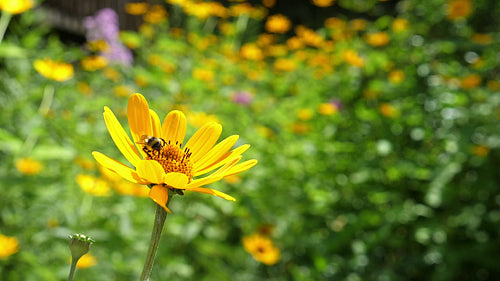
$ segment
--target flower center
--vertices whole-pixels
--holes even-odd
[[[154,160],[160,163],[166,173],[177,172],[185,174],[188,178],[190,182],[193,177],[193,164],[190,158],[191,154],[189,148],[180,149],[182,144],[176,143],[177,144],[172,144],[169,142],[164,144],[160,150],[149,153],[148,159]]]

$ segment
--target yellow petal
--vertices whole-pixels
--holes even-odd
[[[138,175],[137,172],[125,165],[99,152],[94,151],[92,154],[98,163],[110,170],[118,174],[123,178],[129,181],[134,183],[145,184],[149,184],[149,182]]]
[[[168,188],[165,187],[161,185],[154,185],[151,189],[149,193],[149,197],[156,203],[161,206],[169,213],[171,212],[166,205],[168,202]]]
[[[187,143],[185,147],[189,148],[192,153],[191,160],[195,163],[205,155],[213,146],[216,142],[220,135],[223,127],[219,124],[214,122],[209,122],[199,129],[191,138]]]
[[[229,195],[219,191],[211,189],[205,188],[197,187],[195,188],[189,189],[189,191],[193,191],[203,193],[214,195],[231,201],[236,201],[236,199]]]
[[[258,161],[254,159],[253,159],[241,163],[234,166],[224,173],[224,177],[236,174],[247,170],[254,166],[258,163]]]
[[[186,174],[176,172],[172,172],[163,176],[163,183],[171,187],[178,189],[184,189],[187,184],[189,180]]]
[[[158,184],[163,183],[163,178],[165,174],[165,172],[162,167],[157,161],[153,160],[143,160],[137,163],[136,169],[139,176],[147,180],[152,183]]]
[[[190,189],[198,187],[212,183],[221,179],[222,179],[227,171],[237,164],[237,163],[241,158],[241,156],[233,158],[233,159],[218,170],[212,174],[206,177],[200,178],[192,181],[188,184],[186,185],[186,189]]]
[[[225,139],[212,148],[211,150],[198,161],[194,163],[193,170],[195,171],[200,170],[214,164],[218,162],[231,147],[235,144],[239,137],[238,135],[234,135]]]
[[[135,93],[131,96],[128,103],[127,113],[129,125],[131,130],[133,139],[137,143],[140,139],[142,135],[153,135],[153,131],[152,127],[150,114],[148,105],[146,99],[140,94]],[[142,155],[145,156],[145,154]]]
[[[105,107],[103,114],[107,128],[115,144],[120,151],[131,164],[135,166],[137,162],[141,160],[138,152],[136,148],[113,113],[108,107]]]
[[[186,117],[181,111],[175,110],[169,113],[165,118],[162,127],[162,132],[161,136],[163,137],[168,144],[169,140],[172,144],[178,143],[181,144],[184,140],[185,135],[186,131]]]
[[[239,156],[251,146],[247,144],[246,144],[232,150],[231,152],[227,153],[223,156],[217,161],[210,165],[205,167],[198,167],[200,168],[194,170],[194,176],[198,176],[209,172],[233,160],[234,158]]]
[[[152,136],[159,137],[161,137],[161,123],[159,118],[156,112],[150,109],[149,111],[150,113],[151,121],[153,132]]]

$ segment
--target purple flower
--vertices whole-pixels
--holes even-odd
[[[339,100],[335,98],[333,98],[329,100],[329,103],[336,107],[337,110],[341,110],[342,108],[342,102]]]
[[[98,11],[94,17],[86,17],[84,20],[84,26],[86,29],[86,37],[88,42],[102,40],[106,42],[109,48],[100,54],[108,59],[108,60],[126,65],[130,65],[132,63],[133,59],[131,51],[123,45],[119,39],[119,23],[117,14],[113,9],[105,8]]]
[[[252,102],[253,98],[253,94],[249,92],[245,91],[240,91],[242,92],[237,92],[232,95],[231,97],[231,101],[238,104],[244,105],[248,105]]]

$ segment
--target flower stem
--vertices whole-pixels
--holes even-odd
[[[10,21],[12,14],[8,12],[2,12],[2,14],[0,17],[0,44],[2,43],[5,33]]]
[[[140,281],[149,281],[149,277],[151,273],[159,243],[164,224],[166,219],[167,213],[160,205],[156,204],[155,219],[153,228],[151,236],[151,239],[146,259],[140,279]],[[171,195],[169,190],[169,199],[166,205],[170,202]]]
[[[74,274],[76,267],[77,261],[79,260],[72,259],[70,271],[68,278],[68,281],[72,281],[73,279]]]

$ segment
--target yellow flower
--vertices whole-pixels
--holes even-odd
[[[297,37],[290,37],[286,42],[287,45],[290,50],[295,50],[303,48],[305,45],[301,39]]]
[[[471,40],[476,43],[483,45],[488,45],[492,43],[493,41],[492,36],[489,34],[484,34],[476,33],[472,35]]]
[[[210,114],[208,114],[204,112],[196,112],[190,111],[186,113],[189,121],[189,124],[195,127],[199,128],[206,124],[206,123],[211,122],[220,123],[220,122],[216,115]]]
[[[363,19],[354,19],[349,22],[349,23],[352,30],[357,31],[361,31],[365,29],[367,25],[367,21]]]
[[[392,30],[395,32],[401,32],[407,29],[409,25],[409,21],[403,18],[395,18],[392,24]]]
[[[252,255],[254,259],[258,261],[267,265],[273,265],[277,263],[280,259],[280,253],[279,249],[275,247],[270,239],[266,236],[256,233],[249,236],[245,236],[242,240],[243,244],[245,250]]]
[[[472,149],[472,153],[475,155],[482,157],[486,157],[489,154],[490,150],[487,146],[481,145],[475,145]]]
[[[398,110],[395,107],[388,103],[382,103],[379,107],[379,109],[382,114],[383,115],[390,118],[394,118],[398,116],[399,114]]]
[[[102,56],[92,55],[82,60],[81,63],[83,69],[89,71],[96,71],[96,70],[104,68],[108,64],[108,60],[104,57]]]
[[[335,0],[312,0],[312,2],[315,6],[322,7],[328,7],[332,5],[333,5],[334,1]]]
[[[214,76],[215,76],[213,71],[205,69],[204,69],[197,68],[192,71],[192,76],[196,79],[201,80],[207,82],[211,82],[214,80]]]
[[[396,84],[398,84],[402,82],[405,78],[405,73],[401,70],[392,70],[388,75],[388,80],[393,83]]]
[[[74,70],[72,65],[68,63],[61,62],[57,62],[50,59],[44,59],[42,60],[35,60],[33,64],[36,71],[43,76],[50,79],[61,82],[72,78],[74,74]]]
[[[0,0],[0,10],[2,10],[11,14],[20,14],[33,7],[34,3],[32,0]]]
[[[99,178],[94,177],[89,175],[80,174],[76,176],[76,181],[82,190],[83,190],[88,193],[95,196],[109,196],[110,194],[111,189],[107,182]]]
[[[148,3],[142,2],[138,2],[136,3],[128,3],[125,5],[125,9],[126,13],[133,15],[140,15],[145,14],[148,10]]]
[[[472,10],[472,4],[470,0],[453,0],[449,2],[448,1],[447,14],[447,18],[451,20],[455,20],[462,19],[467,17],[471,14]]]
[[[303,26],[298,26],[294,29],[299,38],[307,45],[315,47],[319,47],[323,44],[324,40],[323,37],[322,37],[313,30]]]
[[[128,86],[124,85],[120,85],[113,88],[113,90],[115,95],[121,97],[125,97],[130,96],[131,93],[132,95],[132,91]]]
[[[297,66],[295,62],[292,60],[283,58],[279,58],[274,62],[273,66],[275,70],[279,71],[290,72],[295,70]]]
[[[238,136],[234,135],[227,138],[215,145],[222,131],[222,126],[214,122],[207,123],[202,127],[184,144],[187,120],[185,116],[181,111],[173,110],[166,116],[162,125],[157,114],[149,108],[147,101],[141,94],[133,94],[128,101],[127,115],[133,141],[129,137],[112,112],[108,107],[104,107],[104,119],[109,132],[117,147],[124,156],[136,169],[131,168],[99,152],[92,152],[95,159],[104,167],[113,171],[131,182],[151,186],[149,197],[168,212],[170,212],[166,206],[169,190],[182,194],[182,190],[211,194],[225,199],[235,201],[233,197],[219,191],[201,187],[228,176],[240,173],[254,166],[258,161],[250,160],[237,164],[242,159],[241,155],[250,145],[244,145],[229,151],[237,141]],[[153,148],[144,143],[152,138],[148,136],[156,137],[159,144]],[[207,176],[202,176],[214,170],[216,171]]]
[[[19,251],[19,244],[17,238],[13,237],[5,236],[1,234],[0,235],[0,259],[5,259],[11,255]]]
[[[157,24],[162,22],[165,21],[168,15],[166,9],[161,5],[153,5],[143,17],[144,21],[145,21],[152,24]]]
[[[320,114],[328,116],[328,115],[332,115],[338,112],[338,109],[336,105],[332,103],[323,103],[319,105],[318,110],[318,111]]]
[[[265,27],[268,32],[275,33],[285,33],[290,30],[291,26],[291,21],[285,16],[281,14],[277,14],[268,17],[266,23],[265,22]]]
[[[29,158],[23,158],[18,160],[17,160],[15,164],[17,169],[23,174],[26,175],[35,175],[39,173],[42,169],[43,167],[42,163],[36,160]]]
[[[92,89],[89,84],[88,84],[84,82],[78,82],[77,84],[77,88],[79,92],[86,96],[87,96],[93,93]]]
[[[103,52],[107,51],[109,47],[108,43],[104,40],[100,39],[101,40],[97,40],[89,42],[86,43],[86,47],[91,51],[95,52],[99,51],[103,51]]]
[[[106,67],[103,71],[104,75],[109,79],[115,82],[118,82],[122,77],[120,73],[121,72],[119,72],[113,68],[109,67]]]
[[[363,67],[365,62],[363,58],[358,55],[356,51],[352,50],[346,50],[345,52],[344,50],[343,56],[344,60],[349,64],[358,67]]]
[[[461,80],[461,87],[464,89],[472,89],[477,87],[481,84],[482,80],[480,76],[476,74],[472,74],[466,77]]]
[[[375,33],[369,33],[365,35],[365,39],[367,43],[371,45],[371,46],[378,47],[384,46],[388,44],[390,40],[390,38],[388,34],[384,32],[379,32]]]
[[[297,116],[300,120],[306,121],[311,119],[313,116],[313,112],[312,110],[305,108],[303,108],[298,111]]]
[[[97,258],[92,255],[89,253],[88,253],[84,255],[78,260],[76,267],[80,269],[84,269],[90,267],[91,267],[97,264]]]
[[[253,43],[246,43],[241,47],[240,52],[240,56],[246,59],[253,60],[261,60],[265,57],[262,51],[258,46]]]
[[[262,0],[262,3],[265,7],[270,8],[274,7],[276,3],[276,0]]]

